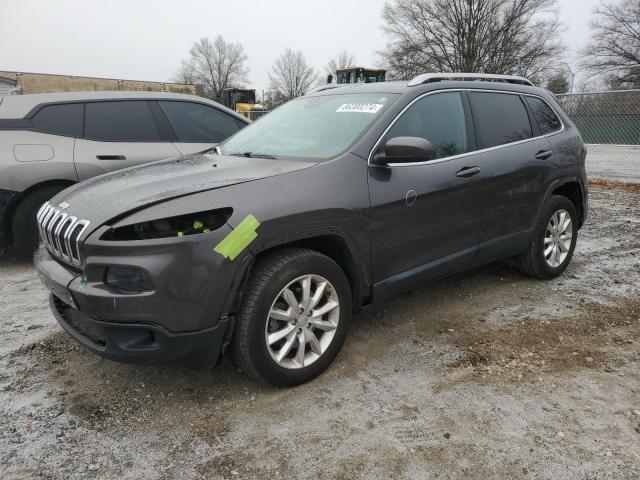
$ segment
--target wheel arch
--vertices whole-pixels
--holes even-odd
[[[552,195],[559,195],[568,198],[574,205],[578,214],[579,222],[579,228],[583,225],[585,220],[584,203],[584,194],[583,189],[579,181],[574,180],[572,181],[568,181],[559,185],[553,190]]]
[[[231,315],[238,311],[245,289],[247,282],[256,263],[259,259],[274,252],[288,248],[304,248],[322,253],[337,263],[345,273],[352,290],[352,300],[355,309],[368,303],[371,297],[371,289],[368,273],[362,261],[358,258],[355,248],[348,239],[336,229],[315,229],[309,232],[301,232],[289,235],[279,243],[262,245],[252,251],[252,255],[246,257],[235,282],[225,304],[224,311]]]
[[[544,205],[553,195],[560,195],[569,199],[574,205],[578,214],[579,220],[578,228],[582,227],[586,219],[586,207],[585,203],[586,195],[586,187],[579,177],[564,177],[553,182],[549,187],[541,203],[538,208],[536,219]]]
[[[13,219],[16,209],[20,203],[32,193],[46,187],[55,186],[59,186],[62,190],[78,182],[66,179],[51,179],[33,185],[24,190],[14,197],[7,208],[6,214],[3,220],[3,230],[6,243],[11,243],[14,241],[13,228]]]

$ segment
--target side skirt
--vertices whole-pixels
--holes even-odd
[[[466,249],[394,275],[383,280],[373,285],[373,301],[377,303],[391,297],[408,290],[421,286],[434,280],[466,270],[472,267],[478,250],[477,245]]]

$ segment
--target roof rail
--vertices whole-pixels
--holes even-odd
[[[407,85],[411,87],[428,83],[451,80],[488,81],[500,82],[524,85],[529,86],[534,86],[534,84],[528,79],[524,77],[511,75],[490,74],[480,73],[428,73],[419,75],[412,79]]]
[[[331,89],[349,86],[348,84],[325,84],[327,85],[322,85],[313,89],[307,93],[307,95]]]

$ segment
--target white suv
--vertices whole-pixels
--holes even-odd
[[[38,237],[35,215],[40,205],[60,191],[72,184],[100,174],[151,161],[169,158],[178,158],[209,149],[244,127],[249,122],[246,118],[221,105],[203,98],[189,95],[152,92],[76,92],[0,97],[0,243],[12,244],[27,255],[37,247]]]

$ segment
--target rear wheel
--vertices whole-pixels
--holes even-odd
[[[287,249],[260,259],[250,277],[236,324],[232,345],[234,359],[243,371],[255,378],[280,387],[294,386],[314,378],[327,368],[337,355],[345,339],[352,310],[350,286],[343,271],[333,260],[317,252],[303,249]]]
[[[571,261],[577,240],[578,232],[578,221],[575,207],[569,199],[563,196],[552,196],[544,205],[539,219],[534,229],[534,234],[528,249],[518,259],[518,264],[521,271],[526,274],[537,278],[548,279],[554,278],[562,274]]]
[[[43,187],[27,194],[20,202],[13,213],[12,222],[12,230],[14,241],[14,247],[21,255],[28,256],[33,254],[39,243],[39,234],[36,219],[37,212],[42,204],[50,199],[66,187],[58,185],[52,185]]]

